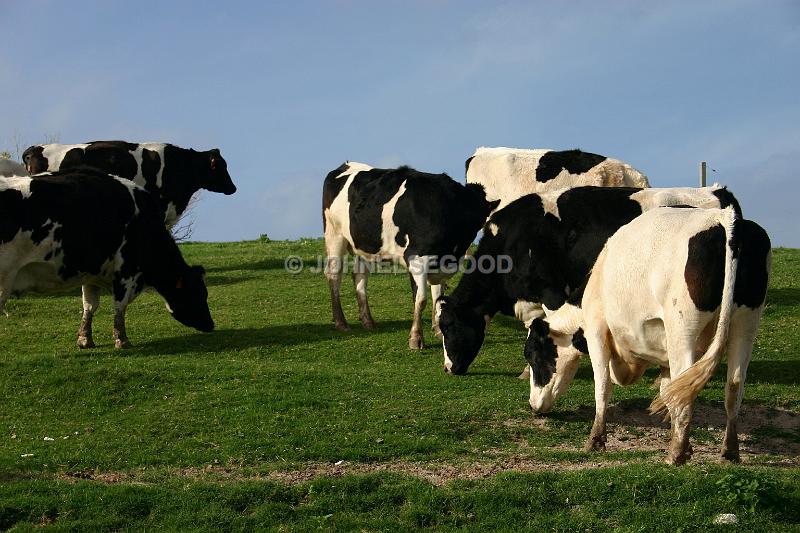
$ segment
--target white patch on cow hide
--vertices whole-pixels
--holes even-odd
[[[492,223],[489,224],[489,230],[491,233],[491,234],[495,236],[498,235],[499,231],[499,229],[498,225],[492,222]]]
[[[85,150],[88,144],[74,144],[70,145],[64,144],[48,144],[43,146],[43,150],[42,155],[48,160],[48,170],[53,171],[58,170],[65,156],[68,151],[76,148]]]
[[[539,196],[542,202],[543,209],[545,213],[549,213],[553,215],[560,220],[560,217],[557,202],[559,198],[564,191],[557,191],[553,193],[549,193],[541,194]]]
[[[11,189],[19,190],[23,197],[28,199],[31,195],[30,185],[32,180],[28,177],[9,177],[0,179],[0,191]]]
[[[720,208],[719,198],[714,193],[719,187],[706,187],[702,188],[686,187],[676,187],[674,188],[662,188],[644,189],[633,194],[630,198],[640,204],[643,212],[658,207],[665,207],[679,205],[686,205],[703,208]]]
[[[404,180],[399,187],[397,193],[382,207],[382,232],[381,230],[382,244],[379,255],[394,257],[403,257],[404,252],[409,244],[409,238],[406,234],[406,241],[404,245],[399,245],[396,239],[399,232],[399,228],[394,222],[393,217],[397,203],[406,190],[406,181]],[[422,290],[427,290],[424,286]]]
[[[133,181],[142,186],[147,185],[143,175],[142,163],[143,161],[143,150],[146,149],[158,153],[160,160],[160,166],[156,176],[156,187],[161,190],[162,184],[162,177],[165,164],[165,157],[164,153],[166,145],[163,143],[148,142],[144,143],[140,143],[135,150],[132,150],[131,153],[136,161],[137,165],[137,174]]]
[[[520,299],[518,299],[514,306],[514,313],[516,318],[524,323],[526,327],[529,327],[532,321],[545,315],[542,304],[535,302],[531,302]]]

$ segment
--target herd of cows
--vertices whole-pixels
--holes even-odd
[[[739,459],[736,423],[748,366],[765,301],[771,258],[770,239],[759,225],[743,218],[738,200],[725,187],[651,188],[645,175],[621,161],[576,150],[562,151],[480,147],[466,162],[466,185],[443,174],[422,173],[408,167],[381,169],[349,161],[329,173],[323,182],[322,207],[328,278],[335,328],[348,330],[340,299],[344,255],[354,255],[353,279],[361,324],[369,330],[375,327],[367,298],[368,261],[396,259],[409,269],[413,303],[409,348],[424,348],[422,315],[431,286],[433,332],[443,340],[445,372],[464,375],[479,353],[492,317],[498,312],[519,318],[529,328],[524,350],[532,410],[546,412],[571,383],[582,355],[589,354],[595,378],[596,417],[586,449],[604,449],[606,440],[605,417],[612,382],[624,386],[637,380],[651,364],[661,367],[660,392],[650,409],[670,417],[673,433],[667,462],[681,465],[692,455],[687,433],[694,401],[727,351],[728,367],[725,401],[727,424],[721,455],[732,462]],[[169,232],[199,189],[231,194],[236,190],[219,150],[200,152],[167,144],[105,141],[73,145],[35,145],[23,152],[23,167],[0,161],[0,269],[0,312],[10,295],[82,285],[83,311],[77,341],[79,348],[92,348],[92,321],[103,287],[112,290],[115,347],[130,346],[125,327],[125,309],[147,285],[160,292],[175,320],[204,332],[213,330],[202,266],[188,266]],[[440,268],[442,257],[463,258],[481,228],[483,233],[471,259],[510,259],[511,269],[469,269],[449,296],[443,295],[445,283],[456,270]]]

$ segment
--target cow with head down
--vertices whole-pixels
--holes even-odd
[[[479,262],[483,256],[510,258],[512,266],[509,272],[483,272],[478,270],[465,274],[451,295],[439,298],[434,307],[443,336],[445,370],[452,374],[464,374],[480,351],[490,319],[498,312],[516,317],[527,324],[535,318],[543,316],[547,310],[556,310],[567,301],[571,293],[584,282],[597,256],[607,240],[615,231],[645,211],[659,206],[682,205],[718,208],[733,204],[738,211],[738,203],[731,193],[721,186],[703,188],[628,188],[580,187],[547,193],[525,195],[493,214],[485,226],[483,236],[473,257]]]
[[[661,366],[660,393],[651,406],[653,412],[667,411],[672,424],[672,439],[667,462],[681,465],[692,455],[687,435],[695,398],[711,376],[726,350],[728,357],[725,403],[727,422],[721,453],[724,460],[739,461],[737,421],[745,379],[765,301],[771,261],[770,240],[762,228],[753,222],[741,219],[733,207],[722,209],[659,208],[646,212],[618,230],[603,248],[579,296],[546,318],[534,318],[524,352],[531,367],[531,406],[538,411],[546,400],[548,408],[562,390],[553,390],[554,375],[565,370],[558,367],[561,346],[589,353],[594,371],[596,415],[586,450],[605,449],[606,439],[605,414],[613,383],[623,386],[637,381],[650,365]]]
[[[153,287],[165,299],[168,311],[178,322],[201,331],[211,331],[214,326],[207,303],[207,293],[202,266],[188,266],[163,222],[162,210],[153,195],[130,181],[112,177],[91,168],[82,168],[28,177],[0,178],[0,311],[4,310],[7,299],[12,295],[30,292],[48,292],[83,285],[83,314],[78,334],[78,347],[93,347],[92,319],[99,306],[100,288],[110,288],[113,298],[114,318],[113,335],[116,348],[130,347],[125,325],[125,313],[128,306],[147,286]]]

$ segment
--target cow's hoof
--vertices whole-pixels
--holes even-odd
[[[95,344],[92,338],[82,337],[78,337],[77,342],[77,344],[78,348],[83,349],[94,348]]]
[[[409,340],[409,348],[413,350],[423,350],[425,347],[424,341],[422,337],[410,337]]]
[[[667,457],[666,462],[667,464],[675,466],[679,466],[683,465],[687,462],[691,455],[684,453],[679,454],[671,454]]]
[[[518,377],[518,379],[523,380],[529,380],[530,376],[530,368],[526,367]]]
[[[376,329],[376,325],[374,321],[373,320],[369,320],[367,321],[363,321],[362,324],[365,330],[374,330]]]
[[[602,437],[591,437],[586,443],[584,447],[584,452],[605,451],[605,439]]]
[[[728,462],[735,463],[740,463],[740,456],[738,452],[728,451],[724,451],[721,455],[721,459]]]
[[[131,342],[127,339],[116,339],[115,342],[115,348],[118,349],[127,349],[132,347],[132,346]]]
[[[432,332],[435,337],[439,338],[443,338],[443,335],[440,328],[439,328],[438,324],[436,324],[432,326]]]
[[[345,323],[336,323],[335,325],[335,329],[342,332],[346,332],[350,331],[350,327]]]

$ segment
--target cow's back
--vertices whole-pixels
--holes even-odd
[[[499,147],[480,147],[466,162],[466,178],[468,183],[479,183],[485,187],[488,200],[501,199],[499,209],[523,195],[579,186],[627,187],[650,187],[646,176],[626,163],[619,160],[578,150],[557,151],[546,149],[526,149]]]

